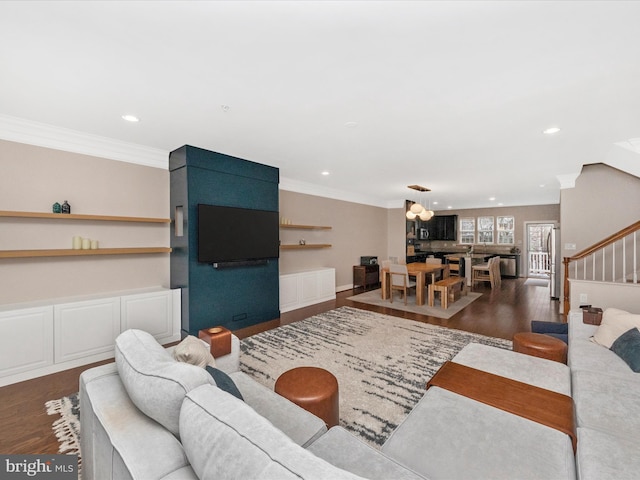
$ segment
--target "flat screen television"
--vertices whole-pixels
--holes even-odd
[[[211,205],[198,204],[198,262],[208,263],[235,262],[277,258],[279,254],[279,213],[275,211],[270,211]]]

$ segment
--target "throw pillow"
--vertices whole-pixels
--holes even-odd
[[[201,340],[193,336],[189,335],[182,340],[175,348],[173,351],[173,358],[178,361],[192,364],[203,368],[208,365],[211,366],[215,366],[215,360],[210,351],[209,347]]]
[[[225,391],[233,395],[239,399],[244,401],[244,400],[239,390],[231,378],[223,371],[213,367],[207,365],[206,369],[211,375],[216,384],[220,389]]]
[[[615,353],[627,363],[633,371],[637,373],[640,372],[640,330],[637,328],[632,328],[615,340],[611,348],[611,350]]]
[[[630,329],[636,327],[640,328],[640,315],[634,314],[621,310],[613,308],[609,308],[604,311],[601,324],[592,338],[593,341],[610,349],[615,340]]]

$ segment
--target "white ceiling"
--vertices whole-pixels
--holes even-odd
[[[403,198],[415,198],[406,185],[419,183],[433,190],[426,198],[439,202],[435,209],[559,203],[559,178],[577,174],[583,164],[606,162],[620,153],[617,149],[639,152],[640,127],[640,2],[596,1],[444,1],[283,1],[223,1],[1,2],[0,7],[0,115],[61,127],[168,152],[188,144],[279,167],[284,185],[383,206],[399,206]],[[550,125],[563,128],[554,137],[540,133]],[[121,120],[123,113],[139,116],[137,125]],[[634,156],[627,164],[640,164]]]

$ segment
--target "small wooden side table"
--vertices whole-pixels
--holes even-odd
[[[328,428],[339,425],[339,399],[338,382],[334,375],[324,369],[315,367],[298,367],[287,371],[280,375],[276,381],[274,388],[275,392],[320,418],[326,423]]]
[[[514,334],[513,339],[513,351],[551,360],[566,364],[567,362],[567,352],[568,348],[566,343],[559,339],[548,335],[536,333],[524,332]]]
[[[199,338],[207,342],[210,346],[210,351],[213,357],[217,358],[231,353],[231,331],[223,327],[218,326],[199,330],[198,337]]]

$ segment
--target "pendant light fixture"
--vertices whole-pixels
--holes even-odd
[[[430,200],[429,203],[429,207],[428,211],[422,204],[421,201],[421,197],[423,192],[429,192],[431,189],[418,185],[409,185],[408,188],[418,191],[418,202],[414,202],[406,213],[406,218],[410,220],[415,220],[417,216],[423,221],[428,221],[434,216],[434,212],[430,208]]]

